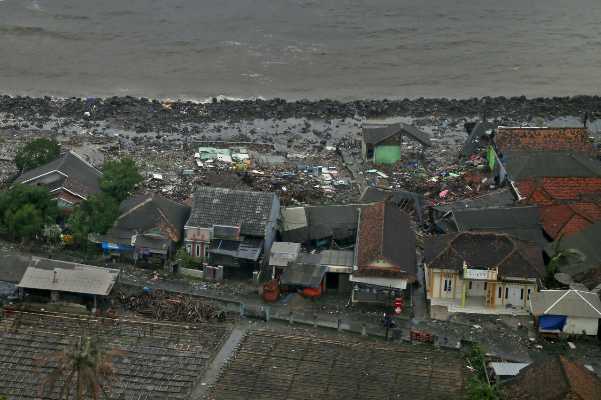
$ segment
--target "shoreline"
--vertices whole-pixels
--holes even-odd
[[[50,116],[85,120],[128,119],[132,122],[142,122],[155,127],[168,121],[172,123],[207,122],[234,120],[303,118],[309,119],[376,118],[407,116],[419,118],[427,116],[448,117],[481,117],[528,121],[538,117],[548,118],[564,116],[583,117],[587,112],[590,119],[601,119],[601,96],[541,97],[536,98],[518,97],[489,97],[464,99],[434,98],[399,99],[395,100],[385,99],[342,101],[329,99],[289,101],[281,98],[265,99],[234,100],[213,98],[211,102],[197,102],[178,100],[162,100],[128,96],[100,98],[61,98],[0,95],[0,113],[13,115],[27,119],[42,119]]]

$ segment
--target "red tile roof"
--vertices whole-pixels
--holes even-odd
[[[392,204],[382,202],[363,208],[360,215],[357,249],[357,262],[359,270],[353,273],[358,276],[379,276],[404,278],[414,281],[416,276],[416,240],[409,216]]]
[[[528,179],[517,182],[517,188],[526,203],[539,205],[541,212],[541,219],[545,232],[553,239],[578,232],[596,222],[601,220],[601,178],[558,178],[548,177],[540,179]]]
[[[510,151],[571,151],[592,154],[594,150],[586,128],[541,128],[519,127],[499,127],[495,135],[495,143],[497,147],[501,152]]]
[[[582,365],[569,360],[563,356],[554,356],[548,359],[534,363],[523,369],[515,378],[503,385],[502,389],[507,399],[524,400],[596,400],[601,399],[601,381],[597,376]]]

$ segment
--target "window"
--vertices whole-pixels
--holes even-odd
[[[502,297],[502,287],[499,287],[498,290],[498,298],[501,299]]]
[[[469,290],[473,289],[472,288],[472,281],[469,281]]]
[[[505,289],[505,299],[508,299],[509,288],[507,286]]]
[[[522,289],[524,288],[520,289],[520,299],[523,300],[524,296],[524,289]]]
[[[452,290],[452,281],[449,279],[445,279],[444,282],[444,291],[449,292]]]
[[[484,282],[484,290],[487,290],[487,282]]]
[[[192,246],[191,244],[187,244],[186,247],[186,251],[188,255],[193,255],[192,252]]]
[[[196,256],[199,257],[201,256],[200,249],[200,244],[196,244]]]
[[[529,287],[527,290],[527,299],[530,300],[530,296],[531,290]]]

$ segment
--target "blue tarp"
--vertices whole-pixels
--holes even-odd
[[[554,315],[543,315],[539,317],[539,328],[542,330],[557,330],[562,331],[566,323],[566,316]]]
[[[110,251],[125,252],[131,251],[134,249],[130,246],[120,244],[103,241],[102,244],[102,249],[106,252]]]

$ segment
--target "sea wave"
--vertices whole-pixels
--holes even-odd
[[[55,31],[51,31],[40,27],[32,26],[8,25],[0,25],[0,33],[8,35],[23,36],[23,37],[32,36],[40,36],[66,40],[78,41],[83,39],[80,33],[75,33]]]

